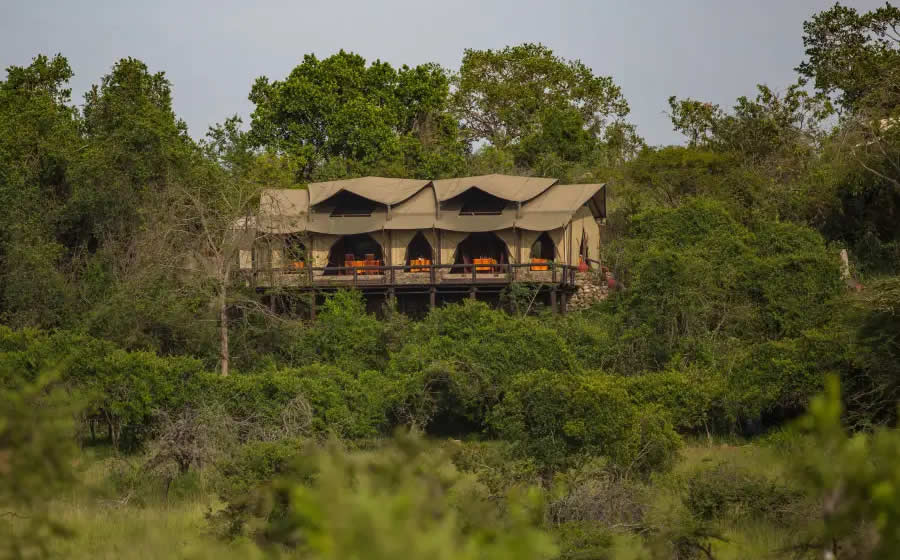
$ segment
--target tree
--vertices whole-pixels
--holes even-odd
[[[72,158],[79,144],[77,112],[69,105],[70,91],[67,85],[73,74],[67,60],[60,55],[50,58],[39,54],[28,67],[8,67],[6,80],[0,81],[0,263],[0,303],[3,321],[10,324],[54,327],[64,322],[71,295],[66,279],[60,269],[66,252],[58,237],[57,224],[72,186],[68,176]]]
[[[171,84],[163,72],[151,73],[146,65],[137,59],[127,58],[118,61],[106,75],[85,94],[83,129],[86,143],[79,152],[79,157],[73,172],[74,185],[69,203],[66,236],[91,252],[116,243],[126,243],[146,222],[142,213],[159,201],[151,200],[152,196],[161,193],[181,175],[186,173],[196,147],[188,136],[185,123],[177,118],[172,108]]]
[[[860,14],[856,9],[836,3],[833,7],[817,14],[803,24],[804,33],[803,40],[806,58],[796,69],[804,78],[812,80],[817,91],[826,95],[835,95],[838,104],[847,111],[855,111],[860,101],[868,95],[881,81],[885,68],[895,67],[900,59],[900,9],[888,3],[873,11]]]
[[[758,92],[754,100],[741,95],[730,113],[713,104],[690,99],[678,99],[673,95],[668,100],[671,110],[670,116],[675,130],[688,137],[690,145],[732,152],[749,161],[756,162],[771,156],[814,145],[818,131],[817,124],[830,113],[830,106],[820,98],[812,96],[802,88],[802,84],[793,84],[780,96],[766,85],[757,85]]]
[[[202,292],[212,290],[213,306],[216,311],[219,336],[219,361],[221,376],[228,376],[230,363],[229,336],[229,314],[231,290],[240,250],[254,244],[256,237],[255,215],[259,200],[259,186],[240,177],[232,176],[208,164],[200,164],[201,171],[194,181],[177,189],[176,200],[180,206],[178,213],[182,222],[178,229],[182,236],[175,248],[179,258],[191,275],[193,288]],[[241,303],[259,308],[254,299],[238,298]]]
[[[596,75],[579,60],[564,60],[543,45],[527,43],[498,50],[466,50],[458,73],[454,78],[455,90],[452,95],[452,108],[461,122],[462,129],[470,141],[486,141],[500,149],[512,149],[520,166],[529,167],[551,156],[566,162],[582,161],[597,151],[609,151],[607,161],[617,161],[631,153],[641,142],[632,128],[623,121],[630,109],[620,89],[610,77]]]
[[[456,123],[445,113],[449,81],[443,69],[433,64],[396,68],[377,60],[368,65],[362,56],[342,51],[333,56],[320,60],[313,55],[305,55],[302,63],[293,69],[285,81],[271,81],[265,77],[257,78],[248,97],[256,106],[252,115],[251,136],[254,145],[270,149],[293,160],[300,180],[308,180],[389,169],[394,174],[421,176],[441,169],[445,172],[458,169],[467,147],[456,139]]]

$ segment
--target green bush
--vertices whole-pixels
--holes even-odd
[[[285,349],[281,353],[291,365],[304,365],[316,362],[332,364],[348,371],[383,370],[387,360],[388,352],[387,342],[389,338],[384,325],[373,315],[366,312],[366,304],[361,292],[353,290],[341,290],[327,298],[314,323],[307,329],[298,334],[296,340]]]
[[[541,511],[540,494],[533,491],[499,503],[488,499],[483,489],[474,479],[459,472],[443,453],[417,438],[402,435],[376,451],[345,452],[333,442],[323,449],[312,450],[299,459],[300,463],[294,471],[277,479],[267,492],[250,498],[249,505],[233,504],[228,511],[238,520],[236,525],[263,542],[291,549],[294,556],[327,559],[363,558],[376,559],[414,558],[445,559],[546,559],[556,552],[549,537],[540,528]]]
[[[303,448],[303,440],[281,440],[277,441],[254,441],[241,446],[231,455],[220,462],[217,466],[220,475],[219,492],[224,500],[236,500],[252,491],[264,483],[268,482],[286,473]]]
[[[408,384],[407,392],[413,395],[428,393],[436,395],[431,414],[446,414],[466,419],[477,427],[481,425],[491,407],[498,402],[505,388],[515,375],[538,367],[567,372],[579,371],[579,367],[565,340],[552,327],[533,317],[511,317],[504,313],[493,310],[485,303],[466,300],[461,304],[443,307],[433,311],[412,330],[408,341],[398,353],[392,355],[389,370],[392,376]]]
[[[755,224],[752,245],[759,258],[754,274],[757,287],[756,293],[768,331],[774,336],[796,336],[806,329],[820,326],[830,318],[833,310],[829,304],[842,290],[837,250],[829,251],[820,234],[809,228],[790,223],[763,221]]]
[[[32,378],[42,369],[53,368],[59,371],[57,383],[84,395],[81,412],[82,417],[93,417],[107,426],[113,445],[117,447],[121,443],[131,447],[142,445],[151,434],[153,426],[152,415],[156,409],[175,409],[194,399],[204,397],[191,389],[196,386],[195,378],[203,375],[202,362],[189,357],[164,357],[148,352],[128,352],[117,348],[111,343],[68,331],[59,331],[51,334],[32,331],[17,332],[3,329],[0,334],[0,376],[7,377],[19,372],[27,378]]]
[[[633,402],[637,405],[657,405],[671,417],[674,426],[678,431],[703,433],[709,430],[721,429],[726,430],[733,425],[734,420],[725,403],[725,380],[718,372],[696,368],[682,371],[651,372],[622,378],[625,386]]]
[[[726,463],[720,463],[712,467],[700,470],[688,478],[685,503],[692,514],[703,520],[719,519],[727,516],[732,519],[747,517],[766,518],[774,522],[784,522],[791,514],[791,507],[803,498],[802,491],[771,480],[740,467]]]
[[[501,437],[515,443],[521,453],[533,457],[548,467],[560,467],[587,456],[604,456],[618,468],[626,472],[644,473],[670,466],[681,443],[668,418],[656,405],[635,406],[620,377],[601,374],[581,375],[538,370],[517,377],[509,386],[502,401],[491,413],[491,425]]]
[[[387,427],[387,393],[389,386],[384,377],[376,372],[351,373],[334,366],[314,364],[299,368],[289,368],[236,375],[213,380],[215,395],[233,416],[247,422],[258,438],[271,439],[316,433],[331,433],[338,436],[356,438],[376,435]]]

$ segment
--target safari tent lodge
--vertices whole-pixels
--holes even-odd
[[[345,287],[361,289],[373,306],[385,298],[396,298],[401,310],[412,310],[466,297],[494,300],[510,283],[523,282],[539,286],[539,292],[554,309],[564,311],[567,298],[590,269],[598,267],[601,233],[606,215],[606,193],[604,184],[563,185],[551,178],[492,175],[434,180],[369,177],[308,184],[308,189],[270,189],[263,191],[252,244],[240,250],[239,269],[257,289],[290,293],[312,292],[310,313],[315,314],[316,296]]]

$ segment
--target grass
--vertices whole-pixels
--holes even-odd
[[[122,459],[101,446],[85,449],[79,461],[78,470],[83,484],[53,503],[53,516],[73,531],[72,538],[54,540],[52,548],[53,557],[91,560],[178,558],[188,559],[213,558],[218,560],[261,558],[262,552],[250,543],[224,543],[209,532],[206,514],[223,506],[216,496],[212,473],[187,474],[167,487],[162,481],[138,477],[128,478],[127,473],[140,463],[140,458]],[[764,442],[703,440],[688,441],[672,472],[656,476],[648,483],[646,523],[673,532],[695,530],[697,522],[688,520],[682,498],[686,480],[693,474],[721,463],[727,463],[772,480],[786,480],[790,475],[785,450]],[[751,518],[736,512],[728,513],[703,525],[719,535],[721,539],[709,539],[716,560],[791,557],[790,548],[797,540],[798,532],[795,527],[766,518]],[[639,537],[617,530],[616,537],[631,542]],[[123,488],[131,488],[129,500],[122,500]]]

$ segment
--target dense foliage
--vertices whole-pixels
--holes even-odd
[[[431,64],[396,67],[343,51],[323,59],[308,55],[282,79],[258,78],[248,94],[255,108],[247,128],[232,116],[196,142],[173,110],[173,85],[139,59],[123,58],[74,106],[70,97],[71,66],[63,56],[36,56],[29,66],[11,66],[0,84],[0,535],[0,558],[128,556],[146,544],[149,556],[168,556],[175,538],[198,543],[185,557],[412,558],[610,558],[891,557],[897,541],[897,404],[900,397],[900,58],[900,11],[889,4],[865,14],[839,4],[812,16],[802,29],[806,53],[795,84],[780,92],[764,84],[729,109],[694,99],[669,98],[673,127],[687,138],[684,146],[646,146],[626,119],[629,106],[615,80],[536,43],[464,52],[457,72]],[[361,294],[347,291],[331,295],[312,322],[294,313],[305,302],[285,292],[259,294],[234,275],[240,226],[249,224],[263,187],[303,188],[304,182],[370,174],[430,178],[494,172],[555,176],[569,182],[611,182],[602,256],[620,288],[589,309],[561,316],[515,304],[525,287],[511,286],[502,311],[475,300],[442,307],[415,321],[386,306],[377,317],[367,312]],[[179,506],[202,503],[180,537],[168,535]],[[164,535],[151,534],[152,511],[165,511]],[[841,269],[840,250],[849,249],[849,270]],[[84,517],[96,509],[106,524]]]

